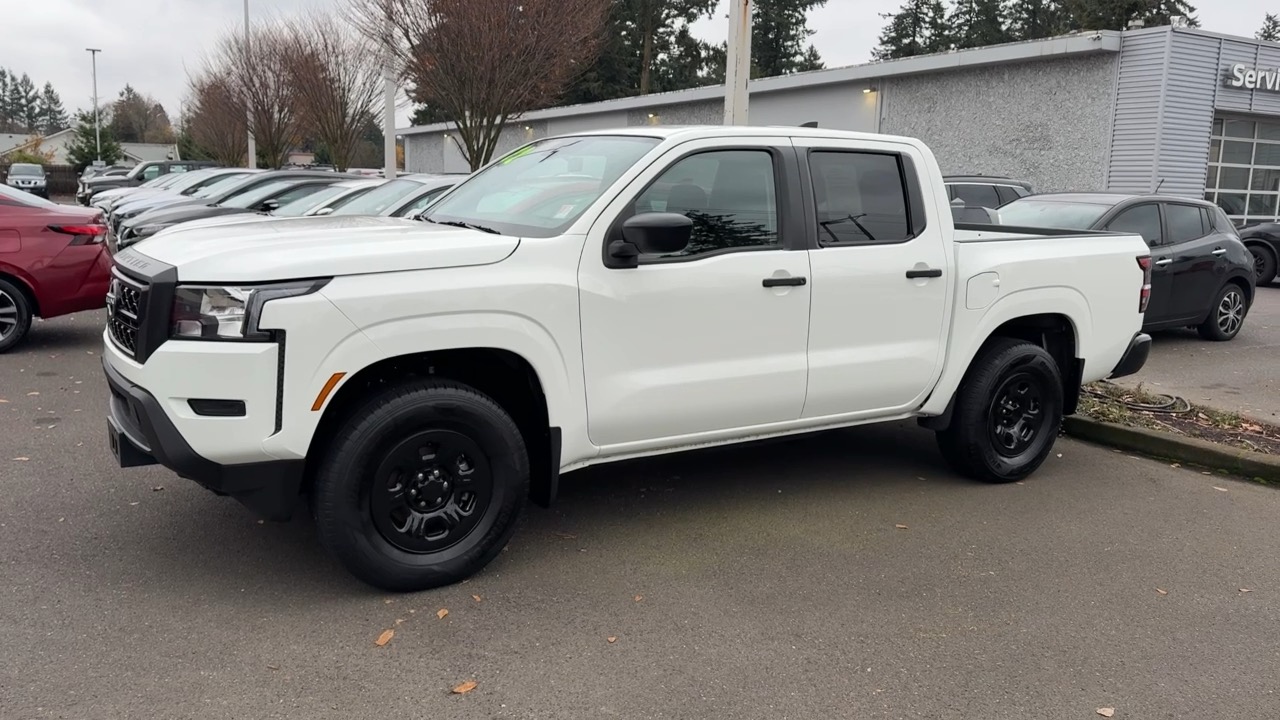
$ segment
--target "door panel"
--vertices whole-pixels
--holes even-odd
[[[778,202],[788,185],[775,139],[741,138],[733,151],[715,147],[723,141],[696,141],[671,150],[633,181],[605,211],[588,235],[579,270],[583,354],[590,441],[600,446],[646,443],[657,446],[687,443],[689,436],[797,420],[804,404],[810,298],[808,254],[788,237],[787,204]],[[686,251],[661,257],[641,256],[639,268],[609,268],[604,265],[603,249],[618,230],[618,220],[641,212],[679,212],[695,219],[694,237]],[[765,287],[765,278],[805,277],[807,284]]]
[[[813,307],[810,317],[809,380],[803,417],[811,418],[858,413],[892,414],[919,403],[928,393],[941,368],[949,298],[954,282],[940,222],[918,228],[910,220],[904,179],[905,167],[898,154],[907,150],[887,143],[881,152],[868,152],[866,142],[796,139],[808,158],[816,211],[818,248],[811,251]],[[910,270],[925,270],[924,277],[907,278]]]
[[[1164,207],[1167,237],[1170,243],[1165,255],[1173,261],[1166,266],[1172,287],[1170,302],[1170,316],[1178,322],[1199,320],[1204,317],[1217,289],[1217,267],[1221,260],[1225,268],[1225,260],[1212,254],[1213,249],[1222,246],[1216,234],[1207,236],[1199,206],[1166,203]]]
[[[1171,265],[1173,260],[1164,241],[1164,229],[1160,207],[1157,203],[1145,203],[1126,208],[1105,224],[1103,229],[1114,232],[1133,233],[1141,235],[1151,251],[1152,263],[1152,285],[1151,296],[1144,317],[1144,325],[1152,325],[1173,320],[1173,291]]]

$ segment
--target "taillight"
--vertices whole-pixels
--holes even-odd
[[[1152,280],[1152,261],[1150,256],[1137,256],[1137,261],[1143,272],[1143,283],[1140,291],[1139,308],[1140,314],[1145,312],[1148,306],[1151,294]]]
[[[86,245],[103,243],[108,229],[102,224],[88,224],[86,225],[51,225],[47,228],[52,231],[73,236],[70,245]]]

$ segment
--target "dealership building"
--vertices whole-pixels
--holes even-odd
[[[1085,32],[1054,38],[846,67],[751,81],[750,124],[795,126],[815,122],[821,127],[919,137],[931,146],[946,174],[1004,175],[1031,182],[1036,191],[1097,190],[1204,197],[1216,202],[1238,223],[1278,219],[1280,206],[1280,45],[1186,28],[1161,27],[1124,31]],[[716,124],[723,118],[723,85],[530,112],[503,130],[499,153],[540,137],[622,126]],[[408,172],[460,172],[468,167],[447,124],[402,128]]]

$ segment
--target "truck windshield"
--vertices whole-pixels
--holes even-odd
[[[998,209],[999,220],[1000,224],[1013,226],[1084,230],[1090,229],[1112,206],[1106,204],[1039,200],[1031,198],[1018,199]]]
[[[39,177],[44,175],[43,167],[41,165],[24,163],[14,163],[9,170],[9,174],[13,176],[32,176]]]
[[[486,227],[503,234],[538,238],[558,235],[571,224],[625,172],[660,142],[654,137],[601,135],[553,138],[535,142],[510,153],[464,181],[431,207],[421,219],[437,223],[464,223]]]

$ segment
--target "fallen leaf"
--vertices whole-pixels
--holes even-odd
[[[617,637],[615,636],[610,636],[607,638],[607,642],[611,644],[615,643],[617,641]]]
[[[441,608],[436,614],[439,619],[442,619],[448,615],[449,611],[445,608]]]
[[[634,602],[639,602],[643,601],[644,597],[643,595],[638,595],[634,596]]]
[[[395,632],[393,629],[387,629],[381,633],[375,642],[375,646],[382,647],[388,644],[394,636]]]
[[[1161,595],[1167,595],[1169,591],[1160,588],[1156,588],[1156,591]]]
[[[474,594],[471,596],[475,602],[481,602],[483,598],[479,595]]]
[[[384,599],[384,604],[392,604],[394,601],[394,599],[388,598],[389,599]]]
[[[128,504],[131,506],[136,506],[140,504],[139,502],[132,502]]]
[[[552,534],[563,539],[576,539],[578,535],[567,533],[557,531]]]
[[[11,402],[6,399],[0,398],[0,404],[5,404]]]
[[[395,625],[397,625],[397,626],[401,624],[405,621],[403,618],[399,618],[395,620]]]
[[[1227,492],[1230,491],[1226,488],[1215,486],[1213,486],[1215,490],[1217,490],[1223,492]]]
[[[1110,707],[1104,707],[1102,708],[1098,708],[1096,711],[1098,715],[1109,718],[1114,716],[1115,712],[1115,709]]]
[[[37,391],[35,391],[27,393],[27,396],[38,396],[41,394]]]
[[[1172,463],[1171,466],[1173,468],[1179,468],[1182,466],[1178,463]]]
[[[471,692],[477,687],[478,683],[473,680],[469,680],[460,684],[450,691],[454,694],[465,694]]]
[[[24,456],[19,456],[21,457],[17,457],[13,458],[13,461],[22,462],[30,461],[29,460],[29,458]]]
[[[907,524],[903,524],[897,524],[896,523],[895,528],[900,529],[904,529],[902,530],[909,529]]]
[[[1248,593],[1253,591],[1250,589],[1244,588],[1240,588],[1240,592],[1243,593]]]
[[[415,609],[410,609],[408,612],[411,614],[417,613]]]
[[[153,492],[157,492],[165,490],[164,486],[155,486],[151,488]]]
[[[1253,432],[1257,433],[1262,431],[1262,427],[1258,425],[1250,423],[1242,423],[1240,428],[1248,432]]]

